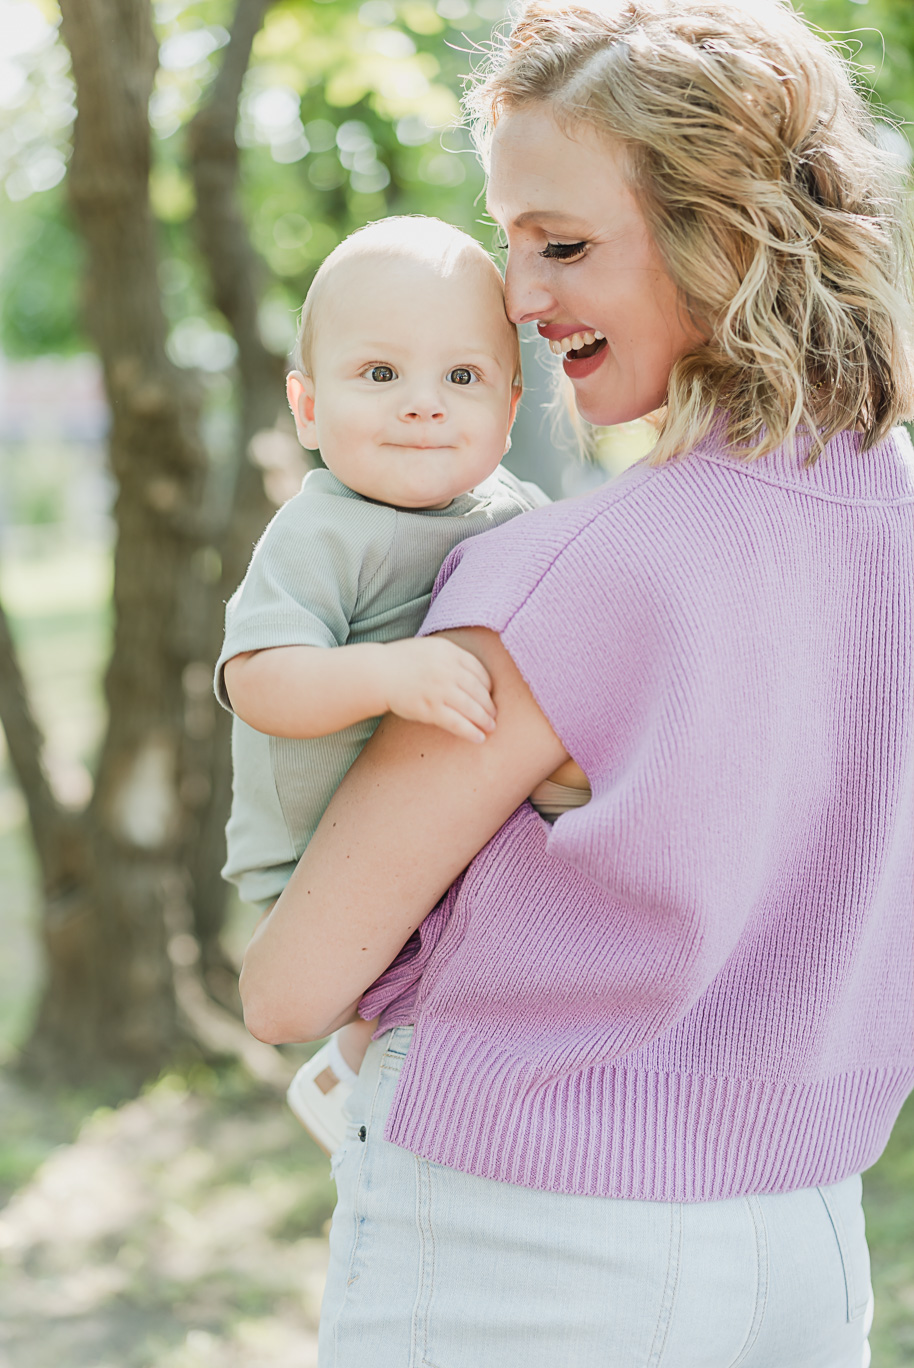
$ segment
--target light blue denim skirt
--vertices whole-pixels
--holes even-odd
[[[398,1028],[371,1045],[349,1106],[351,1120],[344,1145],[333,1161],[339,1199],[330,1234],[330,1265],[320,1324],[319,1368],[866,1368],[872,1301],[859,1178],[787,1194],[688,1204],[597,1198],[543,1192],[467,1175],[418,1157],[383,1140],[383,1129],[413,1028]]]

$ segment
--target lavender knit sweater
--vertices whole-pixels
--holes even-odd
[[[832,1183],[875,1162],[914,1077],[914,454],[901,430],[863,455],[855,434],[839,435],[812,469],[785,450],[742,464],[711,439],[683,461],[657,469],[639,465],[592,496],[539,510],[461,545],[445,564],[424,632],[478,624],[498,632],[556,731],[591,780],[593,801],[549,827],[526,803],[506,823],[363,1001],[364,1016],[383,1010],[382,1028],[414,1020],[417,1029],[388,1122],[387,1138],[431,1160],[480,1176],[567,1193],[664,1200],[706,1200]]]

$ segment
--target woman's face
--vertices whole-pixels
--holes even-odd
[[[506,273],[506,300],[509,317],[518,324],[536,321],[541,335],[564,352],[563,366],[574,386],[577,408],[592,424],[611,425],[641,417],[664,403],[672,364],[701,341],[648,230],[637,201],[625,180],[623,150],[585,124],[576,126],[571,137],[559,128],[546,104],[531,104],[500,115],[492,141],[488,196],[488,211],[506,232],[509,249]]]

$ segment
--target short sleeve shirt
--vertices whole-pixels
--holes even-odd
[[[276,514],[255,549],[246,577],[227,605],[225,641],[216,669],[216,693],[223,705],[230,708],[223,677],[225,662],[241,652],[291,645],[331,648],[353,643],[390,641],[413,636],[421,626],[441,562],[465,538],[483,533],[549,500],[536,486],[520,481],[500,467],[487,481],[440,510],[403,510],[369,500],[349,489],[325,469],[309,472],[299,493]],[[233,719],[233,806],[227,829],[228,858],[222,874],[237,885],[244,900],[264,905],[275,899],[283,889],[338,784],[377,725],[376,717],[322,738],[294,739],[267,736]]]

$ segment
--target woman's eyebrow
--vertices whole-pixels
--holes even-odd
[[[585,221],[563,210],[543,210],[528,210],[518,215],[512,222],[512,226],[516,228],[522,228],[531,223],[546,224],[560,222],[567,225],[576,224],[583,225]],[[488,208],[489,217],[497,218]]]

